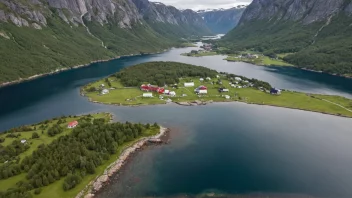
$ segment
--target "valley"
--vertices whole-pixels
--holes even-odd
[[[245,2],[195,1],[182,0],[157,2],[144,0],[0,0],[0,198],[57,198],[204,197],[248,197],[299,198],[306,197],[323,198],[352,198],[351,148],[352,108],[351,22],[352,4],[350,0],[329,1],[325,0],[306,1],[302,0],[254,0],[247,6]]]

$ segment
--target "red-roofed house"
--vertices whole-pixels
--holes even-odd
[[[71,128],[75,128],[78,124],[78,122],[77,121],[73,121],[69,123],[67,127],[71,129]]]

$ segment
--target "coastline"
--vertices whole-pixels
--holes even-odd
[[[87,67],[95,63],[97,63],[108,62],[108,61],[120,59],[126,57],[132,57],[136,56],[145,55],[159,54],[167,51],[171,49],[170,47],[169,49],[165,49],[160,51],[151,53],[136,54],[117,56],[112,58],[96,60],[90,61],[89,63],[85,64],[77,65],[69,67],[67,67],[50,72],[39,74],[34,75],[26,78],[21,78],[17,80],[5,82],[0,84],[0,88],[6,87],[9,86],[16,84],[18,84],[29,81],[34,80],[39,78],[56,74],[66,71],[80,68],[85,67]]]
[[[93,180],[83,189],[77,194],[75,198],[91,198],[95,196],[95,194],[99,192],[108,182],[112,176],[121,170],[121,169],[134,153],[140,151],[144,146],[148,146],[148,143],[161,143],[165,140],[163,140],[163,136],[168,136],[166,135],[170,132],[168,128],[163,128],[165,127],[160,126],[160,130],[159,133],[153,136],[147,137],[142,138],[136,141],[135,143],[128,147],[124,149],[116,160],[105,169],[103,174],[98,176]]]

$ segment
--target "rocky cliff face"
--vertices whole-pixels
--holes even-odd
[[[214,33],[225,34],[235,27],[236,27],[246,7],[247,6],[238,6],[233,8],[227,9],[207,10],[202,10],[198,11],[198,14],[202,17],[206,24]]]
[[[344,13],[350,15],[352,12],[352,2],[349,0],[284,0],[253,0],[253,1],[244,12],[240,22],[242,26],[247,22],[258,20],[291,21],[298,21],[304,24],[310,24],[316,22],[326,21],[330,17],[339,13]]]
[[[206,25],[203,19],[195,12],[189,9],[181,11],[172,6],[168,6],[158,2],[150,2],[147,0],[131,0],[134,2],[142,16],[147,22],[152,24],[159,23],[159,25],[175,25],[185,29],[191,28],[190,32],[197,32],[195,30],[196,28],[200,35],[207,35],[211,34],[211,32]]]

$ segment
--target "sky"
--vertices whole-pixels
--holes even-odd
[[[160,2],[169,5],[175,6],[176,8],[183,9],[191,9],[195,10],[208,9],[227,8],[236,7],[234,6],[241,5],[247,5],[253,0],[150,0],[154,2]]]

